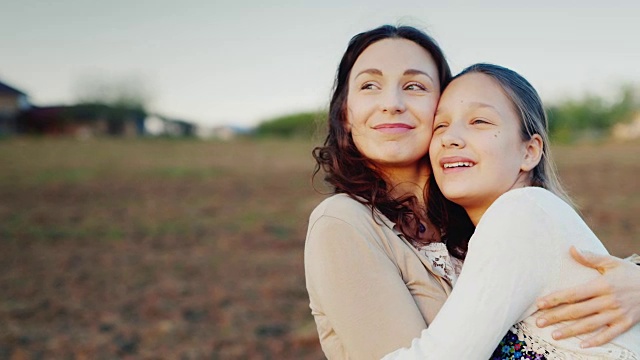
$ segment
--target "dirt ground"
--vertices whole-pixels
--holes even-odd
[[[304,281],[302,255],[308,214],[324,196],[314,192],[309,181],[313,167],[310,142],[242,141],[225,143],[175,140],[135,140],[12,139],[0,141],[0,355],[0,359],[202,359],[323,359],[308,304]],[[561,175],[586,219],[614,255],[624,256],[640,250],[640,194],[638,190],[640,143],[555,147]]]

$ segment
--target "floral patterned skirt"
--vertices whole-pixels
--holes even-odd
[[[571,359],[587,359],[591,360],[596,359],[639,360],[639,357],[633,352],[625,348],[617,346],[605,349],[601,349],[595,353],[591,353],[577,352],[574,350],[558,347],[537,336],[524,322],[520,322],[511,327],[491,356],[490,360],[505,359],[543,359],[548,360]]]
[[[503,338],[490,358],[491,360],[514,359],[527,359],[546,360],[549,353],[542,349],[532,349],[531,345],[527,343],[527,336],[522,334],[519,330],[516,326],[512,327]]]

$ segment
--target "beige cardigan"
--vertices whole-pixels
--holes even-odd
[[[451,284],[435,273],[429,260],[418,252],[394,227],[394,223],[378,212],[375,220],[370,208],[361,204],[344,194],[329,197],[317,206],[310,217],[304,255],[306,282],[310,300],[310,307],[316,323],[323,351],[328,359],[379,359],[388,353],[402,347],[407,347],[435,317],[451,291]]]

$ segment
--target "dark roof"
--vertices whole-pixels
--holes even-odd
[[[17,89],[12,87],[7,84],[0,81],[0,93],[10,94],[25,95],[27,94]]]

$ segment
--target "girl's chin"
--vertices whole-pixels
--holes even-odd
[[[471,192],[460,189],[441,189],[444,196],[449,200],[455,203],[464,207],[466,203],[467,204],[471,202],[476,198],[475,194],[471,193]]]
[[[464,186],[460,186],[460,184],[450,184],[444,183],[446,184],[439,184],[441,191],[446,198],[453,201],[453,199],[463,199],[474,195],[468,187]]]

